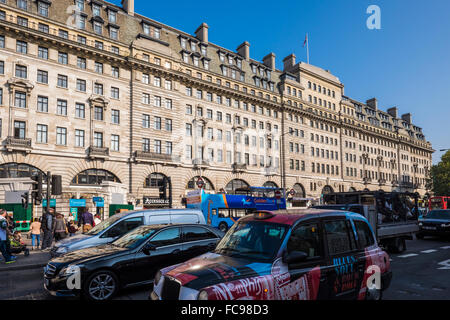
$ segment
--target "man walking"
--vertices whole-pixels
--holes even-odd
[[[50,208],[48,213],[44,215],[41,227],[43,231],[44,235],[43,234],[42,249],[43,250],[51,247],[52,241],[54,236],[55,222],[55,217],[54,212],[55,212],[53,208]]]
[[[95,225],[94,220],[92,213],[90,213],[88,208],[87,206],[81,215],[78,224],[79,227],[82,226],[82,232],[85,233],[87,232]]]
[[[11,257],[9,250],[7,245],[9,241],[8,236],[8,223],[6,219],[7,211],[3,209],[0,212],[0,250],[5,260],[5,263],[9,264],[15,262],[15,259]]]

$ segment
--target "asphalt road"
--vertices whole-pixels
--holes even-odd
[[[384,292],[383,299],[388,300],[450,300],[450,240],[430,238],[422,240],[407,241],[407,250],[400,254],[391,254],[391,268],[393,272],[393,277],[390,288]],[[53,297],[46,293],[43,287],[43,269],[33,269],[35,270],[9,271],[0,273],[0,300],[13,299],[18,300],[56,300],[63,299]],[[147,286],[125,290],[114,299],[121,300],[147,300],[151,287]]]

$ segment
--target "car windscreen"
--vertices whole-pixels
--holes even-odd
[[[215,251],[216,253],[228,256],[242,258],[242,257],[256,260],[269,261],[273,260],[274,256],[278,251],[286,234],[289,230],[289,226],[281,224],[272,223],[263,221],[256,221],[240,221],[234,224],[217,246]]]
[[[437,219],[446,220],[450,220],[450,210],[432,210],[426,215],[426,219]]]
[[[124,216],[124,214],[119,214],[112,216],[105,220],[100,223],[85,234],[89,235],[96,235],[106,229]]]
[[[112,245],[124,248],[131,249],[135,249],[150,238],[155,232],[159,230],[150,226],[143,226],[135,229],[127,233],[118,239],[112,242]]]

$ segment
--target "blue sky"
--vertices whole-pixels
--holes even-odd
[[[234,0],[222,1],[195,2],[174,0],[168,1],[157,1],[135,0],[135,11],[143,15],[191,34],[203,21],[209,25],[209,41],[234,51],[244,40],[250,43],[250,57],[261,62],[266,53],[275,52],[277,61],[277,68],[282,69],[282,59],[293,52],[297,57],[297,61],[306,61],[306,49],[301,48],[307,31],[309,35],[310,63],[329,70],[344,83],[346,95],[363,102],[375,96],[382,111],[397,105],[400,114],[411,112],[414,124],[422,128],[426,137],[437,151],[433,156],[433,163],[437,163],[443,153],[438,150],[450,147],[450,0],[417,1],[397,0],[318,0],[238,1]],[[378,5],[381,10],[381,30],[370,30],[365,26],[369,15],[365,12],[370,5]],[[120,5],[120,0],[109,1]]]

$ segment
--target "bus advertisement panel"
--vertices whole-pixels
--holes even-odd
[[[222,193],[220,194],[208,194],[202,189],[189,192],[186,198],[186,208],[198,209],[202,211],[208,224],[225,232],[229,228],[240,218],[256,210],[267,210],[271,211],[276,210],[286,209],[286,204],[285,195],[281,189],[281,196],[277,199],[275,189],[266,188],[269,193],[262,194],[262,188],[255,188],[255,192],[253,192],[251,187],[246,194],[237,194],[231,195]]]

